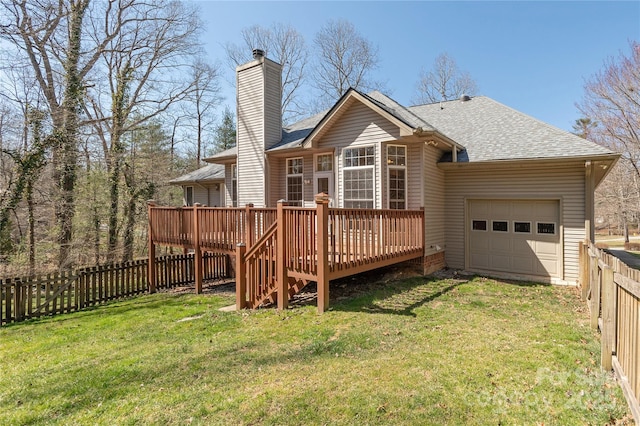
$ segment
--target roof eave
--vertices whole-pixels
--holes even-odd
[[[495,165],[515,165],[542,163],[558,163],[584,161],[598,161],[610,163],[609,168],[619,159],[620,154],[616,153],[610,153],[608,154],[598,154],[560,157],[538,158],[498,159],[500,160],[488,160],[461,162],[438,162],[436,167],[443,169],[452,169],[466,167],[479,167]]]

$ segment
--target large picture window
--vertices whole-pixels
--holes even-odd
[[[387,150],[388,189],[389,207],[391,209],[406,209],[406,146],[388,145]]]
[[[291,158],[287,160],[287,200],[290,205],[302,206],[303,194],[303,158]]]
[[[374,177],[375,149],[372,145],[367,147],[347,148],[343,149],[343,164],[344,208],[374,208]]]

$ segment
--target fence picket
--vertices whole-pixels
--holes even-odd
[[[124,297],[129,297],[148,292],[148,259],[141,259],[122,263],[87,267],[76,270],[39,276],[8,278],[0,279],[0,325],[21,321],[31,318],[78,311],[88,307]],[[164,256],[155,262],[159,271],[156,276],[163,277],[163,281],[158,284],[158,289],[175,287],[193,282],[193,255],[179,254]],[[206,280],[228,276],[227,254],[205,253],[203,257],[203,264],[207,265],[204,276]],[[177,271],[173,275],[169,272],[173,268]]]

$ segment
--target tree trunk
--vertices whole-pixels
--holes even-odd
[[[26,199],[28,210],[28,252],[29,274],[31,276],[35,274],[35,226],[34,211],[33,188],[33,178],[32,176],[27,184],[26,191]]]
[[[56,216],[58,227],[57,243],[59,244],[58,267],[62,269],[70,267],[74,262],[70,259],[72,236],[72,228],[75,211],[75,205],[74,190],[77,176],[76,172],[78,152],[77,140],[80,106],[83,95],[83,84],[78,68],[81,52],[82,24],[85,11],[88,5],[88,1],[77,2],[70,5],[69,33],[69,46],[68,55],[65,61],[65,77],[66,81],[61,111],[62,127],[55,129],[58,140],[54,151],[54,159],[58,163],[54,170],[54,176],[58,189],[58,194],[56,206]]]

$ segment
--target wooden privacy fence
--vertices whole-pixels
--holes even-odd
[[[37,317],[72,312],[112,300],[137,295],[148,291],[148,258],[122,263],[83,268],[73,271],[30,277],[0,279],[1,296],[0,303],[0,325]],[[157,288],[170,288],[195,282],[193,253],[158,257],[155,263],[155,271],[157,279]],[[213,279],[227,276],[228,256],[221,254],[208,254],[203,257],[203,270],[205,279]]]
[[[580,278],[583,299],[588,301],[592,327],[601,329],[601,364],[603,369],[608,371],[613,369],[618,377],[636,422],[640,425],[640,406],[639,402],[640,390],[640,271],[630,267],[615,257],[597,248],[590,242],[580,244]]]

